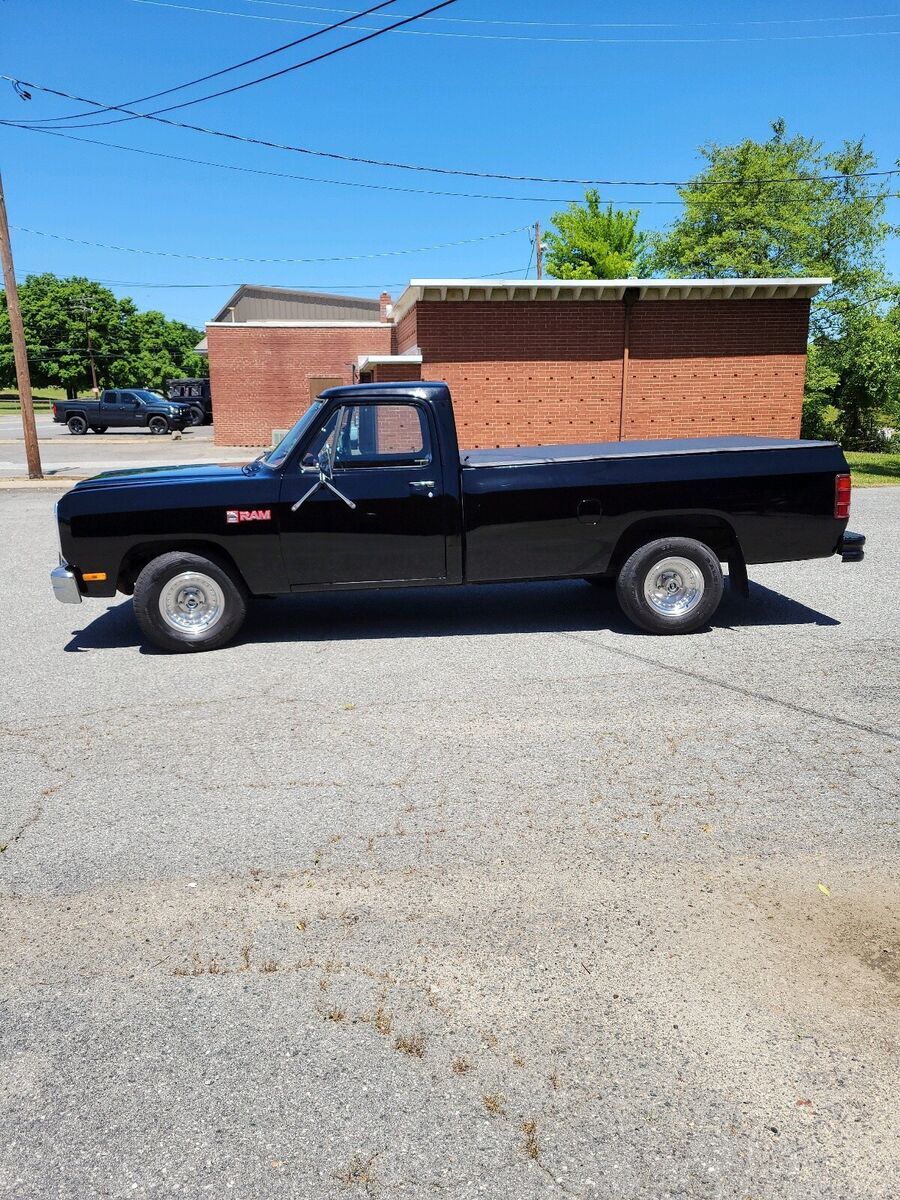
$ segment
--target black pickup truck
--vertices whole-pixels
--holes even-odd
[[[81,435],[90,430],[96,433],[103,433],[109,428],[133,427],[145,429],[154,434],[164,434],[183,430],[195,422],[190,404],[166,398],[152,390],[133,389],[104,389],[98,399],[79,399],[54,402],[52,406],[53,420],[58,423],[65,423],[72,434]]]
[[[237,634],[252,596],[339,589],[447,585],[560,578],[615,579],[620,605],[635,625],[654,633],[685,633],[709,623],[723,592],[722,562],[728,563],[731,584],[747,593],[747,564],[841,556],[845,562],[862,559],[864,536],[847,532],[851,482],[843,452],[835,443],[743,437],[459,451],[450,394],[443,383],[408,383],[333,388],[323,392],[276,448],[250,463],[118,471],[80,482],[57,503],[61,564],[50,573],[55,595],[63,602],[133,593],[136,617],[146,638],[169,651],[219,648]]]

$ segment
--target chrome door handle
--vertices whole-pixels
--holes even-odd
[[[433,489],[435,486],[435,481],[420,480],[418,481],[411,481],[409,485],[411,489]]]

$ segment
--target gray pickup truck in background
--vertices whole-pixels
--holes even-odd
[[[53,402],[52,413],[54,422],[66,424],[70,433],[80,435],[89,431],[101,434],[110,428],[141,428],[158,435],[181,431],[193,424],[193,415],[190,404],[166,398],[159,393],[143,389],[107,389],[101,392],[99,399],[79,399]]]

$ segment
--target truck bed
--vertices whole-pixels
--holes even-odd
[[[559,463],[628,458],[743,451],[794,450],[835,445],[834,443],[748,436],[644,440],[471,450],[459,452],[462,468],[529,466]]]
[[[833,515],[835,476],[848,468],[837,443],[745,436],[714,438],[670,439],[476,450],[460,454],[466,540],[466,577],[473,581],[600,574],[612,567],[614,549],[637,518],[649,523],[648,527],[684,528],[687,513],[708,544],[715,544],[717,529],[738,540],[747,564],[833,555],[844,527]]]

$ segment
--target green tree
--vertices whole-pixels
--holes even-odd
[[[636,229],[640,213],[636,210],[616,210],[611,203],[604,209],[597,190],[586,191],[584,204],[571,202],[567,209],[554,213],[551,219],[557,231],[548,230],[545,236],[547,251],[544,262],[548,274],[561,279],[613,279],[633,277],[637,274],[645,246],[645,236]]]
[[[806,436],[837,436],[845,446],[857,449],[883,449],[882,428],[900,426],[900,304],[886,310],[879,304],[849,304],[841,316],[841,334],[835,337],[821,336],[811,345],[808,366],[803,428]]]
[[[707,165],[679,191],[685,209],[668,230],[650,236],[649,265],[654,273],[673,276],[738,277],[819,276],[835,280],[816,305],[816,331],[840,326],[840,300],[870,300],[886,287],[882,249],[893,228],[884,218],[888,184],[865,175],[878,167],[874,156],[860,140],[845,143],[836,151],[826,151],[822,143],[801,135],[787,136],[783,120],[775,121],[771,138],[763,142],[747,139],[732,145],[706,144],[700,152]]]
[[[206,375],[206,361],[193,351],[202,334],[182,322],[168,320],[161,312],[140,312],[130,298],[117,299],[110,290],[84,277],[59,278],[49,273],[28,277],[19,289],[32,381],[36,387],[61,386],[71,397],[92,387],[91,350],[99,386],[162,386],[168,377]],[[0,294],[0,387],[15,384],[15,371],[5,294]]]
[[[656,275],[711,277],[826,276],[834,281],[820,291],[811,311],[811,351],[808,358],[803,430],[806,436],[840,435],[850,444],[872,443],[878,421],[891,411],[890,395],[900,393],[900,373],[893,350],[896,319],[886,317],[895,298],[883,264],[884,245],[894,229],[884,217],[889,185],[868,174],[877,169],[876,159],[859,138],[828,151],[820,141],[799,135],[788,136],[783,121],[778,120],[766,142],[749,139],[730,145],[711,143],[700,149],[706,165],[679,191],[685,209],[667,230],[650,235],[647,264]]]
[[[112,361],[110,368],[111,379],[117,385],[130,386],[163,387],[168,379],[179,376],[192,377],[207,374],[207,361],[194,350],[201,336],[199,331],[179,321],[169,320],[159,311],[132,312],[124,321],[124,354]]]
[[[100,387],[109,381],[109,358],[124,348],[124,320],[131,302],[121,302],[106,288],[83,277],[60,278],[48,273],[28,277],[19,289],[32,381],[35,386],[62,386],[71,397],[91,386],[90,360],[87,337],[89,328]],[[5,294],[0,299],[0,384],[8,386],[16,381]]]

